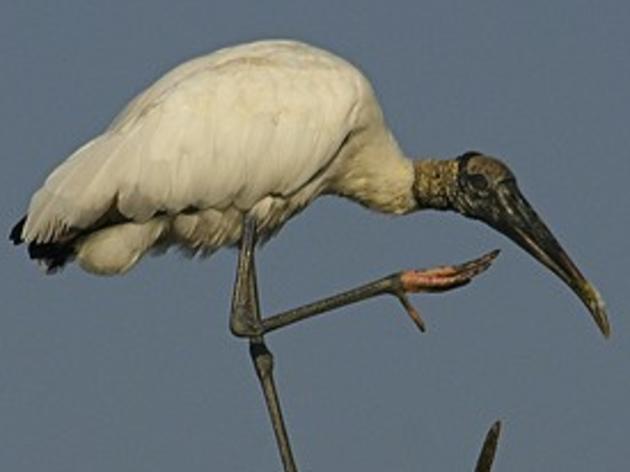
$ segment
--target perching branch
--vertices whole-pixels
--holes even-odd
[[[496,453],[501,430],[501,421],[496,421],[487,433],[484,443],[476,464],[475,472],[491,472]]]

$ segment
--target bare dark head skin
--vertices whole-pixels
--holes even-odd
[[[453,161],[419,161],[416,165],[416,197],[420,206],[456,211],[467,217],[480,220],[507,236],[556,274],[571,288],[587,307],[600,330],[607,338],[611,332],[603,301],[598,292],[584,277],[560,245],[549,229],[520,192],[513,174],[507,166],[497,159],[474,152],[468,152]]]

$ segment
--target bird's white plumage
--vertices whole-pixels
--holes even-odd
[[[377,207],[400,206],[402,212],[407,203],[395,202],[390,185],[401,186],[397,200],[406,199],[411,188],[411,164],[403,158],[384,123],[382,114],[367,80],[355,67],[333,54],[302,43],[290,41],[263,41],[220,50],[176,67],[134,99],[105,132],[79,149],[54,171],[32,198],[23,234],[27,242],[59,242],[83,230],[103,227],[76,241],[77,258],[85,269],[99,273],[126,272],[152,245],[176,243],[207,252],[236,241],[240,235],[242,214],[250,211],[259,218],[262,235],[269,234],[321,193],[332,192],[346,195]],[[388,187],[380,203],[377,186]]]

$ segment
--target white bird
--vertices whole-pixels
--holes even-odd
[[[72,242],[72,254],[86,271],[107,275],[127,272],[152,246],[176,244],[208,254],[222,246],[235,244],[241,236],[243,212],[256,216],[261,236],[267,237],[321,193],[338,193],[354,198],[375,209],[403,214],[415,208],[412,162],[404,158],[386,125],[370,84],[356,68],[332,54],[301,43],[289,41],[265,41],[224,49],[179,65],[134,99],[104,133],[84,145],[59,166],[33,196],[21,236],[29,244]],[[67,262],[65,257],[42,258],[53,269]]]
[[[594,288],[586,281],[518,191],[512,174],[500,161],[471,152],[454,161],[410,160],[404,155],[388,127],[369,81],[354,65],[331,53],[301,42],[273,40],[250,43],[223,49],[177,66],[135,98],[102,134],[82,146],[54,171],[32,198],[26,216],[11,232],[14,243],[29,242],[30,256],[41,261],[52,271],[75,258],[86,271],[106,275],[126,273],[149,249],[177,244],[194,252],[209,254],[219,248],[236,244],[241,238],[245,213],[256,220],[258,239],[266,239],[320,194],[334,194],[350,198],[369,208],[385,213],[404,214],[425,208],[453,210],[485,222],[503,232],[557,273],[582,299],[605,334],[609,330],[602,302]]]

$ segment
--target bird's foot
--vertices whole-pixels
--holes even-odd
[[[484,255],[476,259],[457,265],[447,265],[421,270],[411,270],[403,271],[400,275],[400,279],[403,291],[407,293],[436,292],[440,292],[449,290],[459,287],[468,283],[477,275],[486,270],[499,253],[499,250],[495,250]]]
[[[392,292],[399,300],[412,320],[421,331],[425,331],[425,324],[419,312],[410,302],[407,296],[408,293],[434,293],[447,291],[468,284],[474,277],[488,269],[492,262],[499,255],[499,250],[494,250],[476,259],[457,265],[448,265],[420,270],[407,270],[396,274],[399,282],[397,289]]]

